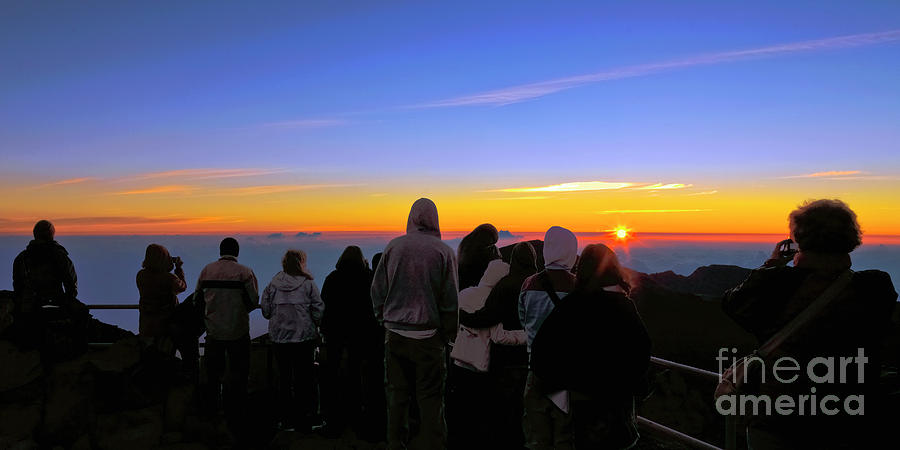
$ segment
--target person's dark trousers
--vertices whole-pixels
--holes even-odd
[[[496,387],[497,399],[496,412],[498,416],[498,435],[499,448],[512,449],[524,449],[525,440],[522,423],[524,410],[523,403],[523,398],[528,370],[526,366],[509,366],[499,368],[492,372],[493,382]]]
[[[373,333],[366,335],[368,344],[364,347],[365,355],[363,360],[362,371],[363,418],[359,428],[363,438],[371,442],[385,441],[386,437],[387,415],[385,367],[385,330],[379,326]]]
[[[323,406],[329,430],[336,433],[342,430],[347,424],[359,425],[362,406],[362,377],[361,373],[364,355],[362,343],[346,339],[329,339],[326,344],[326,353],[325,376],[323,383],[325,390],[325,398],[323,398]]]
[[[221,388],[223,408],[230,426],[237,435],[242,435],[246,405],[247,387],[249,372],[250,342],[249,335],[235,340],[225,341],[206,338],[205,356],[208,390],[207,401],[212,402],[208,407],[215,408],[218,402],[218,395]],[[225,375],[226,359],[229,370],[223,384],[223,375]]]
[[[313,340],[297,343],[273,343],[273,351],[279,372],[279,414],[283,424],[297,426],[305,429],[312,426],[312,416],[315,411],[316,390],[314,372],[314,359],[316,344]]]
[[[495,448],[499,442],[495,438],[499,431],[498,427],[498,419],[494,405],[497,396],[493,389],[493,382],[490,374],[477,372],[452,364],[449,376],[452,381],[448,383],[449,387],[447,413],[449,447],[454,449]]]
[[[444,415],[443,394],[446,375],[445,354],[445,344],[439,336],[423,339],[411,339],[387,330],[386,335],[385,358],[388,407],[388,425],[387,436],[389,449],[405,449],[408,440],[413,439],[421,448],[436,449],[446,449],[446,424]],[[419,436],[409,436],[408,422],[410,402],[414,394],[418,405],[421,422]]]

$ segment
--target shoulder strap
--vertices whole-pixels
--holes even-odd
[[[799,329],[821,314],[824,310],[849,284],[853,275],[853,270],[847,269],[813,302],[759,348],[757,354],[762,357],[766,357],[775,351],[779,346]]]
[[[549,276],[545,270],[539,276],[541,279],[542,286],[545,291],[548,295],[555,306],[561,301],[555,290],[553,286]]]

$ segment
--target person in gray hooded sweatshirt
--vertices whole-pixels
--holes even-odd
[[[457,269],[454,251],[441,241],[436,205],[429,199],[421,198],[414,203],[409,214],[406,235],[393,239],[385,248],[382,259],[375,272],[371,292],[375,316],[385,326],[385,354],[388,406],[388,449],[405,448],[408,438],[407,415],[413,393],[419,407],[421,423],[419,440],[425,448],[437,449],[446,447],[446,425],[444,414],[443,394],[446,375],[446,346],[456,338],[458,315],[458,292]]]

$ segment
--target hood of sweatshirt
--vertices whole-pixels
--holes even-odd
[[[495,286],[499,281],[501,279],[509,273],[510,265],[499,259],[495,259],[490,262],[487,267],[484,274],[479,282],[478,287],[486,287],[491,288]]]
[[[570,230],[557,226],[552,226],[545,234],[544,241],[543,254],[546,268],[551,269],[570,270],[575,263],[577,254],[577,238]]]
[[[407,226],[407,234],[418,233],[427,234],[441,239],[441,236],[436,205],[430,199],[424,198],[419,198],[412,206],[409,214]]]
[[[303,276],[292,276],[282,271],[275,275],[271,281],[270,284],[278,290],[283,291],[292,291],[297,289],[308,279]]]

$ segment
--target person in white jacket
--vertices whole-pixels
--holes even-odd
[[[454,411],[451,425],[457,429],[451,434],[461,441],[453,443],[462,448],[480,448],[491,447],[497,434],[492,431],[498,429],[500,417],[492,413],[493,407],[498,402],[496,382],[488,371],[490,364],[490,345],[526,345],[526,333],[522,330],[506,331],[500,323],[489,328],[472,328],[460,325],[451,355],[454,365],[452,375],[453,383]],[[509,265],[498,258],[489,263],[478,285],[464,289],[459,294],[459,306],[461,310],[471,313],[481,309],[494,286],[509,272]]]
[[[324,304],[320,297],[319,291],[308,270],[306,254],[300,250],[288,250],[282,261],[283,270],[275,275],[264,291],[261,302],[262,314],[269,322],[269,337],[273,344],[273,350],[279,370],[281,407],[280,412],[281,419],[280,428],[290,429],[297,425],[307,429],[312,425],[311,417],[315,410],[315,387],[313,379],[314,354],[319,338],[318,328],[324,312]]]

